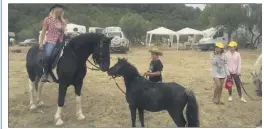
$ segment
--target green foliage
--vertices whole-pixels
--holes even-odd
[[[128,13],[122,17],[119,22],[119,26],[121,27],[126,35],[130,41],[134,42],[138,40],[139,39],[143,40],[142,39],[146,34],[146,32],[149,28],[150,22],[146,20],[140,15],[136,13]]]
[[[207,5],[202,13],[199,18],[200,22],[204,24],[202,25],[212,26],[216,26],[223,25],[227,28],[228,34],[228,38],[230,41],[232,32],[235,30],[242,24],[246,21],[246,11],[242,4],[209,4],[211,5]]]
[[[191,27],[195,29],[200,29],[201,27],[198,20],[197,20],[201,12],[201,10],[197,8],[187,7],[183,4],[65,4],[67,10],[65,13],[65,19],[70,23],[85,25],[87,29],[93,26],[101,27],[114,26],[122,25],[122,29],[124,29],[127,34],[128,38],[134,40],[132,41],[143,39],[147,30],[152,29],[162,26],[169,28],[176,31],[181,29],[185,27]],[[48,15],[49,8],[52,4],[9,4],[9,20],[8,18],[9,26],[8,25],[9,31],[16,32],[18,40],[23,40],[27,38],[33,38],[36,34],[32,33],[37,30],[39,31],[41,27],[44,17]],[[127,19],[130,19],[134,22],[131,22]]]

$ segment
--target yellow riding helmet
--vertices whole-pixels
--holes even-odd
[[[224,44],[220,42],[219,42],[214,45],[217,47],[223,49],[224,48]]]
[[[228,46],[231,47],[237,47],[237,43],[234,41],[230,41],[232,42],[229,42]]]

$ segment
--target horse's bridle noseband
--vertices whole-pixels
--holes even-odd
[[[95,58],[96,57],[92,56],[94,63],[94,65],[88,58],[87,60],[91,65],[95,67],[96,68],[92,68],[86,67],[91,70],[100,71],[100,69],[101,71],[100,66],[95,65],[99,63],[98,62]],[[100,45],[96,45],[95,50],[94,52],[99,51],[103,46],[103,45],[100,41]],[[99,53],[99,59],[100,57],[99,62],[103,61],[102,60],[102,55],[101,57],[102,53],[100,51]]]

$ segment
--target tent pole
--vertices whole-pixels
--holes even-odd
[[[148,34],[146,34],[145,45],[147,45]]]
[[[179,36],[181,35],[177,35],[177,52],[179,49]]]

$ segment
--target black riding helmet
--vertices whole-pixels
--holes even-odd
[[[61,9],[66,10],[66,7],[59,4],[56,4],[52,6],[49,11],[50,12],[55,8],[63,8]]]

